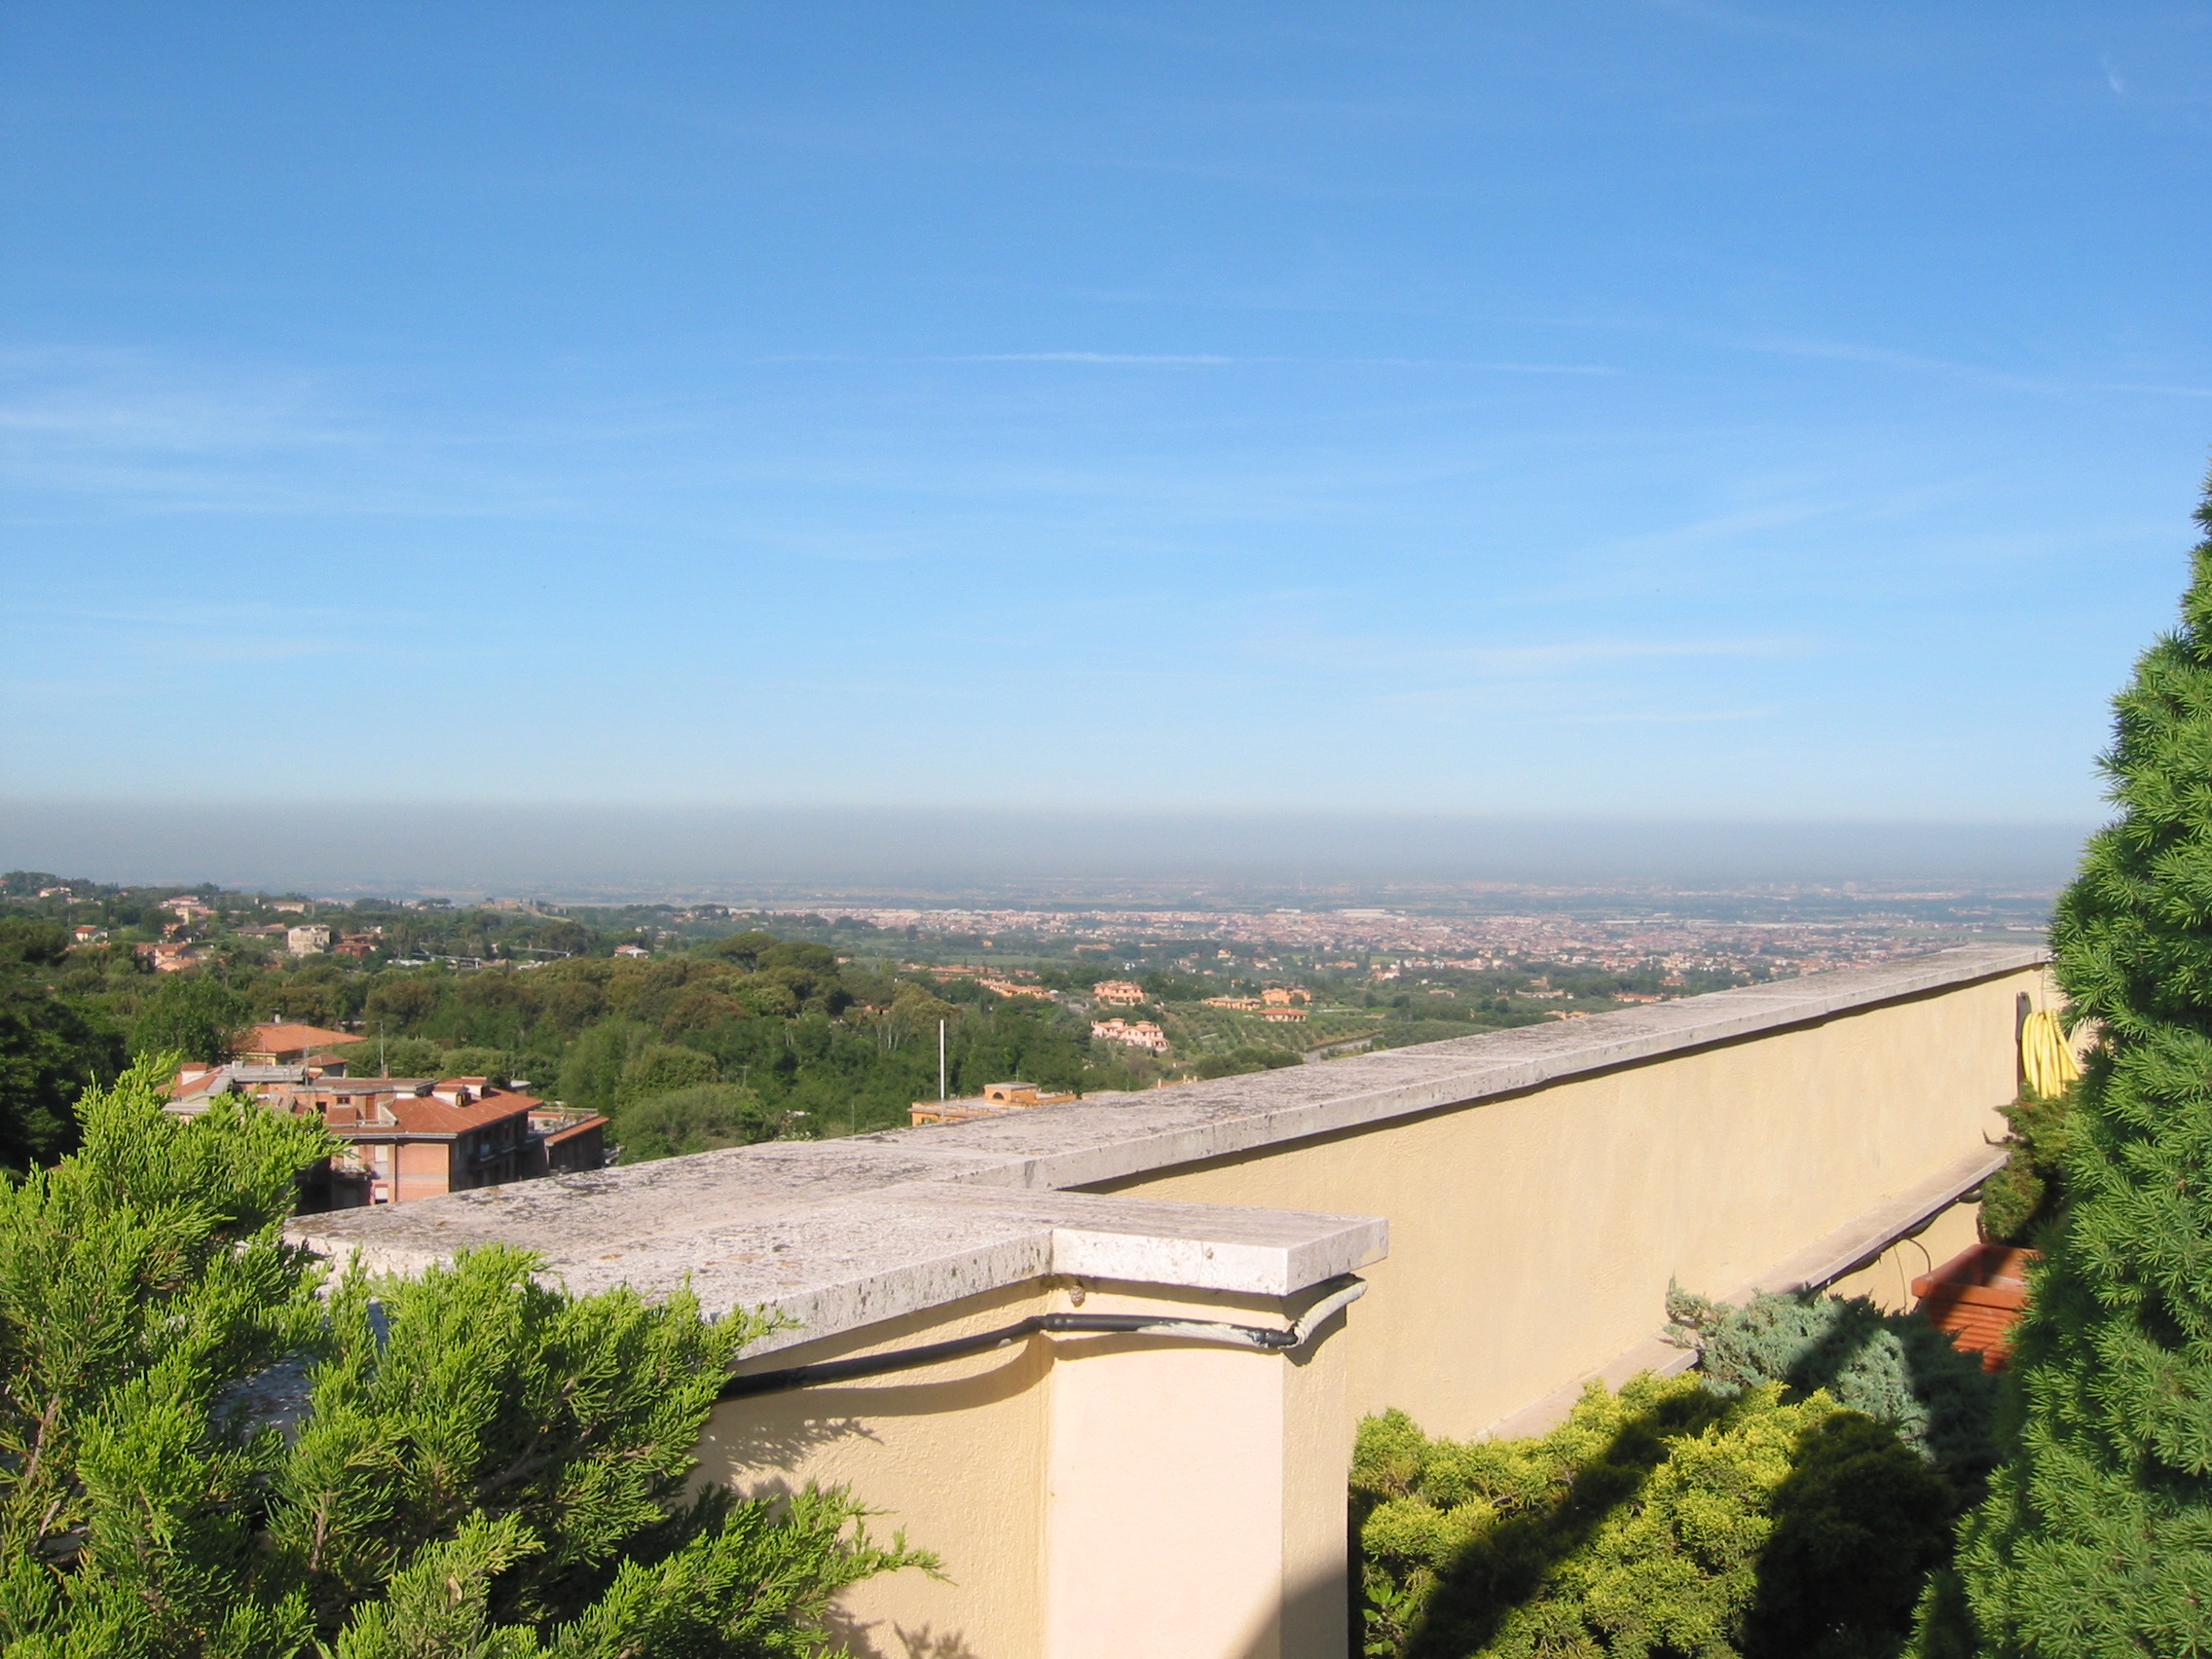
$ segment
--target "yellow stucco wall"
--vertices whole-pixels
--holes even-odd
[[[1354,1420],[1344,1400],[1346,1315],[1339,1315],[1299,1357],[1135,1335],[1033,1337],[1016,1346],[922,1370],[726,1402],[710,1419],[696,1478],[769,1496],[812,1483],[845,1485],[885,1516],[871,1525],[881,1535],[898,1527],[942,1559],[943,1580],[910,1570],[862,1585],[845,1598],[838,1627],[854,1655],[889,1659],[1339,1659],[1346,1631],[1344,1485]],[[1047,1280],[747,1362],[740,1373],[912,1346],[998,1327],[1042,1310],[1156,1314],[1280,1326],[1288,1315],[1278,1299],[1091,1283],[1077,1304],[1066,1281]]]
[[[945,1581],[908,1572],[861,1587],[848,1598],[846,1634],[856,1654],[894,1659],[1330,1659],[1344,1653],[1344,1485],[1352,1431],[1361,1415],[1399,1405],[1433,1432],[1470,1436],[1608,1362],[1658,1327],[1668,1279],[1722,1295],[2003,1135],[1998,1106],[2013,1097],[2016,997],[2046,997],[2040,971],[2025,971],[1811,1025],[1345,1133],[1127,1179],[1104,1189],[1209,1202],[1387,1216],[1390,1255],[1364,1272],[1372,1288],[1311,1350],[1296,1359],[1140,1338],[1047,1338],[926,1370],[727,1403],[711,1419],[700,1475],[759,1493],[812,1481],[842,1483],[944,1560]],[[745,1368],[772,1368],[918,1345],[1075,1307],[1067,1281],[1039,1281],[761,1357]],[[1838,1286],[1906,1306],[1909,1278],[1972,1240],[1972,1205],[1957,1205]],[[1085,1284],[1088,1311],[1162,1311],[1276,1323],[1290,1310],[1265,1300],[1144,1286]]]
[[[1914,1278],[1942,1265],[1978,1241],[1978,1201],[1971,1200],[1948,1206],[1917,1234],[1899,1240],[1868,1266],[1836,1280],[1827,1288],[1832,1295],[1865,1296],[1888,1311],[1907,1311],[1917,1304],[1910,1288]]]
[[[924,1369],[722,1403],[714,1412],[701,1445],[698,1477],[760,1495],[809,1483],[847,1486],[884,1516],[870,1528],[884,1535],[901,1529],[942,1561],[943,1581],[911,1570],[858,1586],[843,1602],[850,1651],[873,1659],[1014,1659],[1045,1653],[1043,1563],[1051,1339],[1035,1337],[1027,1343]],[[950,1340],[1066,1306],[1066,1298],[1038,1281],[771,1354],[738,1367],[741,1374]]]
[[[1391,1228],[1389,1258],[1375,1265],[1348,1361],[1354,1413],[1403,1407],[1431,1432],[1470,1436],[1612,1359],[1661,1325],[1668,1280],[1721,1296],[2006,1130],[1996,1108],[2014,1097],[2016,997],[2045,995],[2043,972],[2027,971],[1500,1099],[1218,1161],[1127,1178],[1097,1188],[1154,1198],[1386,1216]]]

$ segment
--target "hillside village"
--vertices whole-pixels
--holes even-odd
[[[1872,960],[1924,944],[1927,927],[1554,916],[1430,917],[1388,910],[750,911],[719,904],[557,905],[529,900],[344,900],[198,887],[135,888],[18,870],[0,878],[0,919],[49,933],[51,991],[81,1010],[107,1064],[159,1046],[184,1053],[178,1110],[231,1089],[321,1118],[348,1145],[307,1201],[318,1207],[377,1203],[529,1174],[770,1139],[813,1138],[1021,1109],[1060,1095],[1149,1089],[1484,1031],[1567,1019],[1767,978],[1836,959]]]

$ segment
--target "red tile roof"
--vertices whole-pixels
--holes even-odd
[[[409,1135],[435,1135],[458,1134],[476,1129],[541,1106],[542,1102],[531,1096],[501,1092],[461,1107],[427,1096],[401,1095],[385,1102],[396,1121],[395,1132]]]
[[[266,1022],[252,1026],[239,1037],[240,1049],[245,1052],[286,1052],[358,1043],[364,1040],[360,1035],[321,1028],[300,1022]]]

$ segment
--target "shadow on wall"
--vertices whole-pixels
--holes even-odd
[[[707,1436],[725,1464],[724,1474],[747,1498],[773,1500],[790,1494],[811,1478],[830,1484],[860,1484],[857,1471],[838,1468],[835,1449],[866,1441],[869,1456],[902,1444],[893,1425],[911,1419],[949,1421],[1036,1390],[1053,1354],[1050,1339],[1038,1336],[1003,1350],[987,1367],[938,1381],[912,1380],[929,1374],[846,1385],[825,1385],[724,1402],[711,1418]],[[979,1659],[965,1630],[921,1624],[909,1627],[833,1609],[826,1621],[837,1650],[862,1659]],[[883,1518],[886,1529],[912,1525],[906,1517],[892,1513]],[[947,1540],[916,1535],[917,1545],[943,1550]],[[947,1558],[946,1574],[958,1583],[959,1562]],[[884,1500],[891,1511],[907,1506],[894,1494]],[[993,1494],[977,1492],[978,1503]]]

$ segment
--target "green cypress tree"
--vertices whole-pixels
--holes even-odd
[[[2095,1021],[2100,1039],[2081,1087],[2065,1172],[2066,1205],[2042,1236],[2046,1255],[2032,1278],[2032,1308],[2019,1327],[2004,1434],[2009,1460],[1966,1532],[1961,1566],[1984,1654],[2058,1659],[2212,1654],[2212,535],[2195,547],[2179,628],[2142,655],[2133,682],[2116,698],[2116,741],[2103,761],[2120,816],[2088,844],[2080,875],[2058,902],[2052,929],[2057,973],[2075,1021]],[[2212,483],[2196,518],[2212,533]]]

